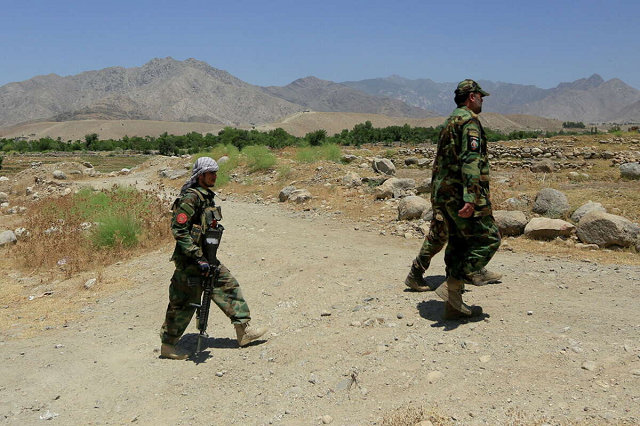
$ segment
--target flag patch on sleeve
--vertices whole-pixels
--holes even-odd
[[[186,223],[188,221],[188,217],[186,213],[179,213],[176,218],[176,222],[181,225]]]

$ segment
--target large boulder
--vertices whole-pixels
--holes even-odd
[[[598,211],[606,213],[606,210],[601,203],[595,203],[590,200],[590,201],[576,209],[571,216],[571,220],[576,223],[580,222],[581,218],[592,211]]]
[[[552,161],[548,159],[540,159],[542,160],[537,160],[532,163],[531,167],[531,171],[535,173],[551,173],[553,172],[555,167],[553,161]]]
[[[507,236],[518,236],[523,233],[527,224],[527,216],[521,211],[517,211],[495,210],[493,214],[496,224],[502,235]]]
[[[419,194],[423,193],[427,193],[427,194],[431,192],[432,184],[432,179],[430,178],[425,178],[424,180],[419,183],[416,187],[416,193]]]
[[[10,230],[5,230],[7,231],[0,232],[0,247],[3,246],[13,243],[17,242],[17,238],[14,232]]]
[[[413,165],[417,165],[419,160],[417,157],[409,157],[404,160],[405,165],[409,166]]]
[[[417,219],[421,218],[423,214],[426,210],[430,208],[431,204],[425,199],[421,197],[417,196],[409,196],[402,199],[398,205],[398,220],[406,220]]]
[[[296,190],[295,186],[290,185],[282,189],[279,194],[279,200],[280,202],[284,202],[288,200],[292,192]]]
[[[293,191],[292,191],[288,199],[289,201],[294,202],[299,204],[304,203],[312,198],[311,194],[308,190],[304,189],[297,189]]]
[[[576,227],[572,224],[563,220],[539,217],[531,219],[524,229],[524,234],[528,237],[534,239],[542,239],[544,240],[553,239],[557,237],[569,237]]]
[[[67,179],[67,178],[66,174],[62,171],[58,170],[54,170],[52,174],[55,179],[63,180]]]
[[[344,154],[343,156],[342,154],[341,161],[344,163],[351,163],[360,157],[357,156],[352,154]]]
[[[7,203],[9,200],[9,195],[4,192],[0,192],[0,203]]]
[[[400,198],[410,195],[414,195],[416,184],[414,179],[409,179],[389,178],[381,185],[375,188],[375,199]]]
[[[636,163],[626,163],[621,165],[619,169],[620,169],[621,177],[627,179],[637,180],[640,179],[640,163],[634,162]]]
[[[362,185],[362,180],[360,176],[356,173],[354,172],[350,172],[342,178],[342,185],[347,186],[345,187],[352,188],[357,187]]]
[[[421,158],[420,160],[419,158],[417,165],[421,168],[429,167],[432,163],[433,161],[427,158]]]
[[[569,210],[570,206],[564,193],[560,191],[550,188],[544,188],[537,193],[533,208],[532,207],[533,212],[549,217],[556,218],[561,216]]]
[[[612,246],[630,247],[637,244],[640,233],[640,227],[623,217],[599,211],[592,211],[583,216],[578,224],[577,233],[578,238],[584,243],[589,244],[596,244],[602,248]]]
[[[373,161],[373,167],[374,171],[388,175],[395,175],[396,171],[396,167],[391,160],[384,158],[375,158]]]

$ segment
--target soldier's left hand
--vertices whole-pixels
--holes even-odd
[[[472,203],[465,203],[463,207],[463,208],[458,211],[458,215],[462,218],[467,218],[471,217],[475,209],[475,205]]]

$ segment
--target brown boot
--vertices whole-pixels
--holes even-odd
[[[191,356],[190,352],[184,349],[178,347],[174,345],[164,344],[164,342],[161,346],[161,357],[169,359],[179,360],[183,360]]]
[[[435,290],[429,286],[423,276],[422,277],[423,272],[416,268],[412,267],[408,275],[405,280],[405,285],[415,291],[419,292],[430,291]]]
[[[446,302],[444,314],[444,319],[452,319],[464,317],[474,317],[482,314],[482,308],[475,306],[471,307],[463,303],[461,291],[463,281],[454,278],[450,276],[445,282],[435,290],[436,294]]]
[[[471,280],[469,283],[476,286],[483,286],[485,285],[499,282],[503,275],[501,274],[490,271],[484,268],[471,276]]]
[[[455,309],[449,302],[445,302],[444,312],[443,319],[447,320],[451,320],[463,318],[467,318],[479,316],[483,313],[481,306],[468,306],[471,311],[471,315],[467,315]]]
[[[240,347],[245,346],[250,343],[258,339],[268,331],[268,329],[264,327],[257,328],[253,327],[247,322],[242,324],[234,324],[238,342]]]

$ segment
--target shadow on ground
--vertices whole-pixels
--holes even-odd
[[[437,327],[442,328],[446,331],[450,331],[455,329],[462,325],[474,322],[479,322],[490,316],[486,312],[477,317],[453,320],[444,320],[442,319],[444,308],[444,302],[439,300],[427,300],[418,303],[417,307],[421,317],[427,320],[433,321],[432,327]]]

